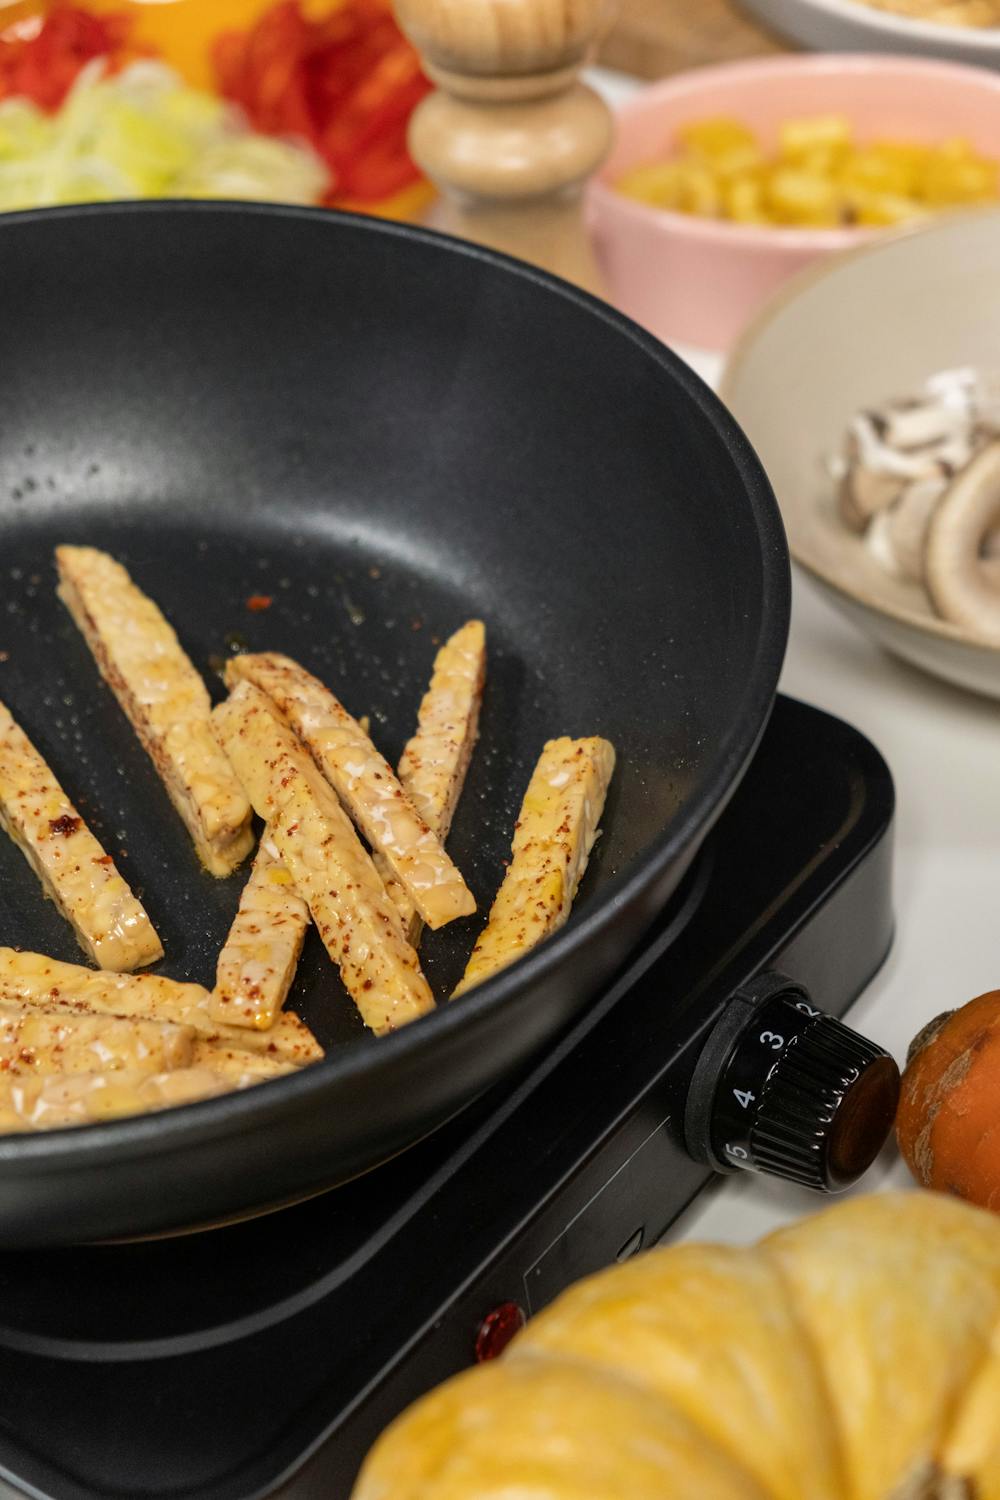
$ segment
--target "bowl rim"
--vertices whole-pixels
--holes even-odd
[[[863,0],[796,0],[797,3],[816,11],[845,19],[864,30],[869,30],[876,34],[957,46],[988,55],[1000,55],[1000,27],[970,27],[926,21],[876,9],[865,4]]]
[[[877,53],[782,54],[740,60],[692,69],[643,87],[615,110],[618,121],[643,116],[665,99],[697,98],[706,84],[741,78],[764,79],[789,75],[823,76],[897,74],[947,77],[1000,97],[1000,76],[972,63],[933,58]],[[590,212],[614,216],[708,245],[723,246],[752,253],[785,250],[792,253],[834,254],[866,247],[871,241],[897,233],[889,226],[860,226],[808,228],[744,224],[691,215],[639,202],[619,192],[608,179],[606,162],[587,186]],[[865,9],[860,0],[836,0],[840,4]],[[924,226],[923,220],[902,230]]]
[[[864,244],[812,263],[790,276],[757,310],[729,348],[716,390],[731,413],[735,385],[758,340],[799,297],[857,260],[893,252],[899,243],[956,230],[991,217],[1000,222],[1000,205],[989,204],[936,217],[934,221],[880,231],[874,243]],[[1000,643],[978,636],[938,616],[921,613],[890,601],[874,600],[868,591],[848,585],[813,556],[806,556],[791,537],[786,524],[786,539],[794,563],[833,591],[874,612],[939,639],[993,653],[1000,652]],[[781,496],[773,485],[781,509]]]

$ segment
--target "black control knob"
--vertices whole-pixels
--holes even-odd
[[[696,1065],[686,1105],[685,1130],[688,1153],[719,1171],[754,1170],[774,1175],[820,1191],[834,1192],[849,1186],[869,1167],[892,1129],[899,1093],[899,1071],[894,1061],[883,1049],[815,1007],[804,989],[780,974],[766,972],[734,995],[710,1035]]]

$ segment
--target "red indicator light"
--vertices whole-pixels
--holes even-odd
[[[509,1301],[499,1305],[485,1316],[478,1330],[475,1341],[475,1360],[480,1363],[497,1358],[527,1321],[526,1314],[516,1302]]]

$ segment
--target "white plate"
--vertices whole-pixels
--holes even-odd
[[[921,586],[896,580],[880,567],[860,537],[845,528],[837,515],[825,459],[840,450],[847,421],[859,408],[914,391],[934,371],[964,366],[1000,371],[1000,210],[944,218],[929,228],[883,239],[800,274],[769,303],[736,346],[721,380],[721,393],[759,453],[776,491],[794,560],[809,572],[839,609],[894,654],[959,685],[1000,699],[1000,650],[936,616]]]
[[[743,8],[776,32],[806,48],[817,51],[852,51],[905,53],[970,63],[1000,69],[1000,28],[969,28],[912,20],[870,8],[857,0],[740,0]]]

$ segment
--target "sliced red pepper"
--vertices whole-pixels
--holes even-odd
[[[220,36],[213,51],[221,92],[241,105],[256,128],[271,134],[305,137],[325,159],[335,180],[330,197],[376,202],[420,180],[406,147],[406,129],[411,112],[430,87],[420,70],[419,59],[396,25],[388,0],[346,0],[322,20],[308,20],[297,0],[280,0],[247,31]]]
[[[82,68],[95,57],[104,57],[113,72],[140,51],[129,45],[130,18],[119,13],[96,16],[74,6],[57,4],[33,26],[18,23],[0,33],[0,98],[17,95],[26,97],[43,109],[53,112],[60,106]]]

